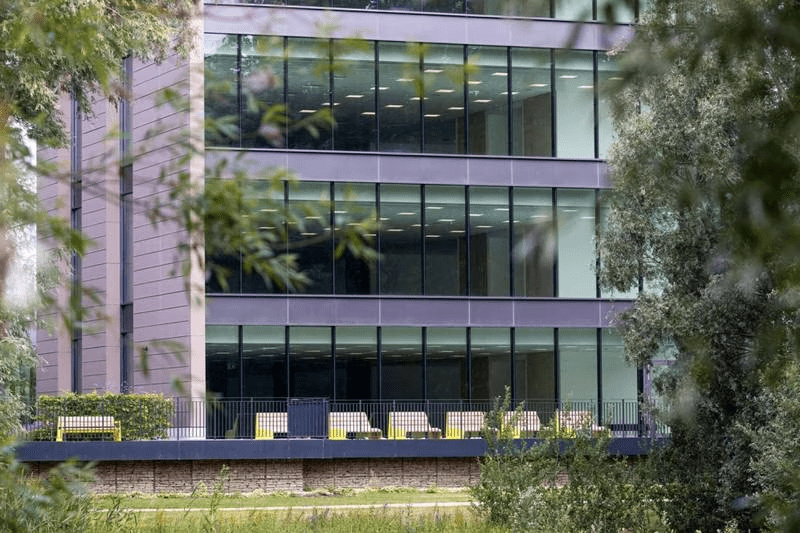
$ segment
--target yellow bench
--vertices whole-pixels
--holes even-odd
[[[288,433],[288,415],[284,412],[270,412],[268,413],[256,413],[256,424],[255,439],[261,440],[268,439],[274,439],[275,433]]]
[[[353,433],[356,438],[366,438],[377,439],[382,438],[382,433],[381,429],[372,427],[365,412],[331,412],[329,415],[329,439],[345,439],[348,433]]]
[[[536,411],[522,411],[518,413],[514,411],[510,411],[505,413],[503,421],[504,425],[511,425],[512,429],[512,437],[516,438],[531,437],[538,433],[541,425],[540,420]]]
[[[472,437],[479,437],[485,422],[485,413],[480,411],[469,411],[465,412],[457,411],[455,412],[446,412],[446,439],[462,439]]]
[[[436,439],[441,438],[441,429],[433,427],[431,427],[425,412],[390,412],[388,422],[387,435],[389,439],[406,439],[409,435],[413,438],[431,438]]]
[[[559,410],[556,414],[555,418],[556,428],[556,432],[564,432],[571,434],[578,430],[584,429],[596,433],[606,430],[603,426],[597,425],[594,421],[594,417],[591,411],[579,410],[574,411],[566,410]]]
[[[103,434],[107,433],[111,434],[116,442],[121,442],[121,430],[120,421],[115,421],[113,416],[59,416],[57,420],[57,427],[56,442],[63,442],[65,434]]]

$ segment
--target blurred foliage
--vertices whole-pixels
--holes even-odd
[[[671,526],[682,531],[757,528],[768,515],[771,526],[794,531],[784,510],[798,507],[796,484],[800,471],[792,461],[792,439],[773,440],[777,435],[766,430],[787,422],[782,406],[791,405],[797,373],[789,371],[797,360],[800,236],[798,163],[800,114],[800,2],[719,0],[652,0],[633,38],[619,53],[623,80],[606,89],[612,98],[618,133],[608,161],[615,189],[608,195],[611,208],[607,229],[601,237],[601,283],[619,290],[640,287],[645,289],[618,323],[630,361],[646,366],[666,345],[675,347],[675,364],[654,383],[665,404],[664,415],[672,430],[671,446],[655,457],[659,482],[669,491],[660,504]],[[779,481],[765,473],[765,453],[788,478]]]

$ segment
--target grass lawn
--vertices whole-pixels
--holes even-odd
[[[332,491],[314,491],[299,493],[268,493],[258,492],[242,495],[218,495],[213,497],[207,494],[201,495],[141,495],[137,494],[98,496],[93,500],[97,509],[210,509],[212,505],[222,509],[239,508],[247,509],[273,507],[325,507],[345,505],[378,505],[391,504],[469,502],[471,499],[468,490],[426,489],[428,490],[402,489],[392,489],[344,490]]]

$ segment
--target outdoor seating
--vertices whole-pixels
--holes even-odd
[[[389,412],[387,435],[389,439],[424,438],[436,439],[441,438],[441,429],[432,427],[425,412],[421,411],[415,412]]]
[[[467,411],[465,412],[457,411],[446,412],[446,439],[459,439],[480,437],[485,421],[485,413],[481,411]]]
[[[56,442],[63,442],[65,434],[111,434],[116,442],[121,442],[121,427],[119,421],[115,421],[113,416],[59,416],[57,420],[57,427]]]
[[[344,439],[351,434],[356,438],[360,438],[379,439],[383,437],[382,429],[372,427],[366,413],[364,412],[329,412],[329,439]]]
[[[288,417],[286,412],[269,412],[267,413],[256,413],[256,424],[255,437],[257,440],[270,439],[274,439],[277,433],[288,434]]]
[[[504,414],[503,420],[504,426],[511,424],[513,438],[526,438],[535,437],[539,431],[541,426],[539,417],[536,411],[509,411]]]
[[[604,431],[606,428],[595,423],[593,415],[591,411],[583,410],[558,410],[555,417],[557,426],[561,431],[575,431],[583,429],[595,433]]]

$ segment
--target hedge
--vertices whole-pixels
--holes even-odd
[[[30,436],[35,440],[55,440],[57,416],[113,416],[116,421],[120,421],[122,440],[146,440],[167,438],[174,411],[173,401],[160,394],[122,394],[109,392],[101,395],[94,393],[84,394],[68,393],[58,396],[43,395],[39,397],[35,428]]]

